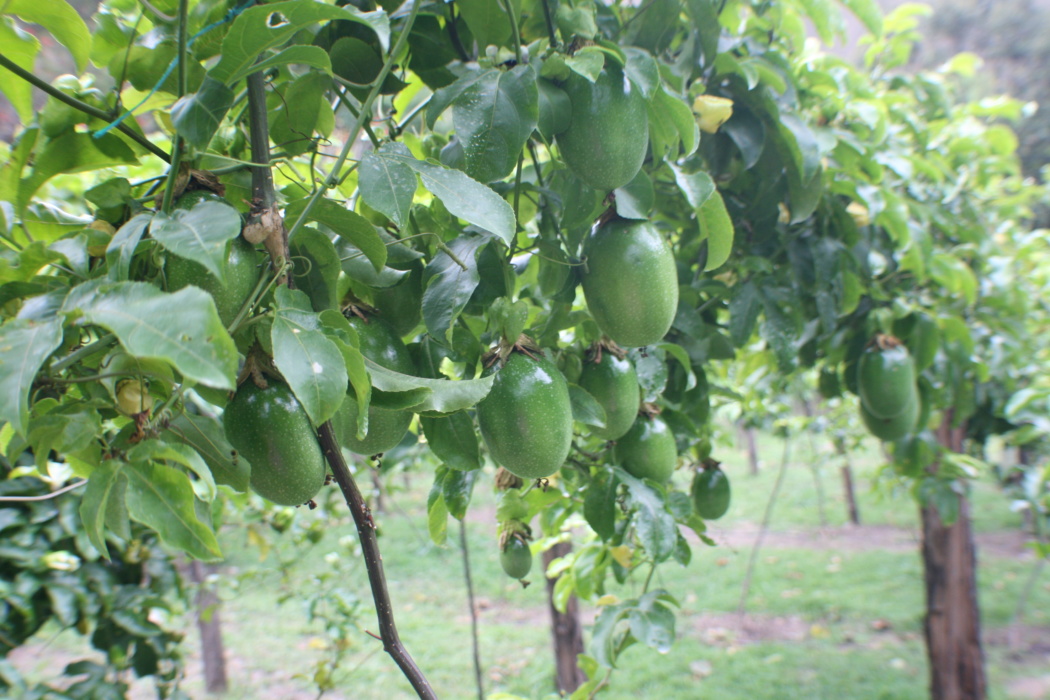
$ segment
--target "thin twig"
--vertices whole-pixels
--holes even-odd
[[[69,485],[45,495],[39,496],[24,496],[0,497],[0,502],[30,502],[51,500],[61,495],[87,484],[87,480],[82,480]]]
[[[759,532],[754,546],[751,552],[743,583],[737,612],[741,615],[745,613],[754,567],[763,541],[771,520],[773,509],[785,476],[790,454],[790,436],[785,436],[783,443],[783,453],[777,479],[766,506]]]
[[[460,539],[462,558],[470,611],[473,659],[476,686],[478,694],[478,700],[485,700],[484,687],[480,655],[478,628],[478,617],[471,571],[468,542],[465,522],[460,520]]]
[[[325,457],[349,507],[358,532],[362,553],[368,574],[384,649],[391,655],[419,697],[425,700],[436,700],[437,696],[424,675],[400,640],[395,622],[376,534],[376,527],[369,508],[355,482],[344,459],[330,422],[325,422],[319,430],[318,437]]]
[[[37,88],[58,100],[88,115],[107,122],[112,119],[111,115],[97,108],[64,93],[33,74],[23,69],[0,53],[0,66],[6,68]],[[116,128],[124,134],[146,149],[166,162],[171,162],[171,156],[130,127],[122,123]]]

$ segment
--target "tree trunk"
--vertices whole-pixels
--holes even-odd
[[[577,663],[577,657],[584,652],[582,629],[579,618],[579,606],[576,596],[570,596],[564,614],[554,607],[553,596],[556,580],[547,578],[546,582],[551,620],[552,637],[557,673],[556,679],[558,691],[563,694],[571,694],[588,679]],[[571,552],[571,543],[560,542],[542,554],[544,572],[551,562]]]
[[[759,461],[754,428],[747,427],[743,429],[745,439],[747,446],[748,459],[750,474],[753,476],[759,474]]]
[[[206,582],[207,574],[215,568],[195,560],[190,562],[191,578],[198,587],[196,596],[197,622],[201,640],[201,653],[206,689],[208,693],[225,693],[228,687],[221,623],[219,609],[220,601],[216,593]]]
[[[858,505],[856,499],[851,466],[848,460],[841,468],[841,472],[850,523],[854,525],[860,525],[860,521]]]
[[[951,525],[944,525],[935,506],[931,504],[921,508],[923,531],[922,551],[925,573],[927,608],[924,626],[930,670],[932,700],[985,700],[987,692],[977,595],[975,548],[971,529],[968,500],[961,495],[957,520]],[[949,410],[938,430],[938,439],[945,448],[958,452],[962,451],[964,432],[963,428],[951,428],[951,414]]]

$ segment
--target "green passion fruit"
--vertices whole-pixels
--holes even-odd
[[[490,393],[477,405],[477,417],[483,439],[495,461],[514,474],[524,479],[545,478],[555,473],[565,461],[571,445],[573,419],[567,382],[551,361],[539,356],[535,359],[520,353],[513,353],[497,372]]]
[[[259,280],[260,274],[258,252],[252,244],[238,236],[227,242],[226,255],[226,284],[224,285],[201,264],[169,253],[165,263],[165,274],[169,291],[173,292],[193,284],[205,291],[213,298],[220,319],[225,326],[229,326],[253,291]]]
[[[620,466],[633,476],[640,479],[645,478],[664,484],[671,478],[677,462],[677,450],[674,435],[665,421],[656,416],[639,415],[629,431],[617,441],[614,451],[614,458]]]
[[[636,370],[628,358],[621,359],[609,351],[602,353],[599,361],[588,361],[584,363],[579,380],[580,386],[593,396],[604,409],[606,416],[606,426],[603,428],[591,427],[592,434],[604,440],[616,440],[623,436],[632,426],[637,416],[640,400],[640,391]]]
[[[225,409],[223,420],[224,431],[231,446],[246,458],[252,466],[250,484],[253,491],[276,504],[291,506],[300,505],[310,500],[319,492],[325,481],[326,465],[312,425],[304,409],[288,385],[272,380],[267,388],[260,388],[250,379],[241,384]]]
[[[619,345],[625,347],[639,347],[660,341],[670,328],[677,311],[679,293],[674,257],[664,238],[651,223],[643,221],[614,220],[598,227],[585,241],[583,251],[586,261],[582,285],[588,309],[603,332]]]
[[[716,463],[711,463],[697,473],[694,477],[691,488],[691,493],[696,513],[701,517],[708,520],[718,519],[727,512],[731,498],[730,484],[728,478]]]
[[[532,567],[533,559],[529,545],[517,537],[510,537],[500,554],[500,562],[503,569],[508,576],[517,579],[521,579],[528,575]]]
[[[645,96],[639,88],[630,81],[620,66],[610,60],[593,83],[573,71],[563,86],[571,106],[571,116],[568,128],[556,137],[564,161],[581,181],[601,192],[609,192],[630,182],[639,172],[648,148],[648,116]]]
[[[401,442],[407,432],[414,415],[409,411],[386,409],[376,406],[368,406],[368,429],[362,438],[357,438],[357,424],[359,411],[355,397],[351,394],[347,396],[333,420],[339,430],[341,442],[346,448],[357,454],[372,455],[388,451]],[[407,375],[415,375],[415,367],[407,348],[391,325],[373,316],[367,322],[354,315],[349,319],[352,326],[357,330],[360,341],[360,350],[365,357],[383,367]]]
[[[890,336],[880,336],[861,356],[858,366],[858,388],[862,404],[873,417],[890,420],[918,403],[915,367],[907,348],[898,340]]]
[[[893,441],[898,440],[912,433],[917,429],[921,408],[919,399],[915,398],[914,400],[907,402],[903,410],[895,416],[888,418],[881,418],[871,413],[866,407],[863,401],[860,402],[860,411],[863,422],[871,434],[883,441]]]

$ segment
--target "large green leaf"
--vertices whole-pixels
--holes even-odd
[[[331,200],[320,199],[307,215],[307,220],[320,223],[351,243],[363,253],[378,271],[385,265],[387,257],[387,249],[375,227],[365,218]],[[297,221],[306,207],[308,199],[302,199],[290,203],[286,209],[286,218],[293,222]]]
[[[0,8],[0,13],[17,16],[24,21],[40,25],[54,36],[57,41],[68,49],[73,57],[78,71],[84,71],[87,67],[91,46],[91,35],[85,23],[75,8],[64,0],[7,0]],[[4,43],[4,54],[7,55],[9,46]]]
[[[209,467],[200,455],[191,446],[166,442],[154,439],[150,439],[136,444],[127,454],[127,459],[132,462],[146,461],[159,462],[171,462],[187,468],[199,478],[193,482],[195,495],[204,502],[211,502],[216,496],[216,485]]]
[[[583,424],[600,428],[606,427],[607,416],[603,407],[593,396],[579,385],[571,383],[568,385],[573,419]]]
[[[504,9],[503,3],[498,0],[457,0],[456,6],[482,51],[489,45],[502,45],[510,38],[512,29],[510,19]]]
[[[477,255],[491,239],[475,235],[464,235],[450,242],[448,246],[459,262],[443,251],[439,253],[430,261],[425,271],[425,289],[422,302],[422,314],[428,332],[436,338],[451,338],[452,324],[465,307],[481,279],[477,265]]]
[[[150,234],[163,247],[176,255],[201,264],[225,285],[227,242],[239,235],[241,228],[240,214],[228,204],[211,200],[202,200],[190,209],[175,208],[168,214],[157,212],[150,223]]]
[[[444,416],[434,417],[422,416],[420,422],[429,447],[442,462],[452,469],[467,471],[481,468],[481,461],[478,442],[473,420],[463,411]]]
[[[502,179],[513,171],[519,159],[523,146],[537,125],[538,113],[538,91],[535,72],[530,65],[520,65],[508,71],[492,69],[484,73],[456,98],[452,105],[453,124],[464,153],[464,170],[470,177],[483,183]]]
[[[435,474],[435,480],[428,495],[427,506],[427,517],[428,531],[434,543],[440,546],[446,542],[447,538],[448,509],[444,501],[442,490],[443,475],[448,471],[443,467],[439,467]]]
[[[212,77],[228,84],[253,71],[255,62],[262,53],[285,43],[299,31],[317,23],[332,20],[347,20],[362,24],[374,30],[385,49],[389,44],[389,19],[383,11],[362,12],[351,6],[335,6],[308,0],[287,0],[253,7],[240,14],[231,26],[223,41],[221,59],[209,72]]]
[[[82,497],[79,513],[87,535],[92,544],[104,558],[109,559],[109,552],[105,540],[106,515],[111,497],[119,495],[122,483],[127,481],[121,469],[122,463],[115,460],[106,460],[92,472]]]
[[[883,17],[882,10],[879,4],[876,0],[840,0],[865,26],[869,31],[877,37],[881,36],[883,28]]]
[[[176,469],[154,463],[132,463],[122,470],[128,479],[127,498],[128,511],[131,517],[156,531],[162,541],[185,552],[195,558],[206,561],[214,561],[222,559],[222,553],[214,533],[207,523],[197,517],[193,487],[187,474]]]
[[[95,281],[83,284],[71,290],[62,307],[62,312],[76,319],[78,323],[99,325],[114,333],[129,354],[142,358],[154,358],[168,361],[186,378],[216,388],[233,390],[238,363],[236,347],[219,318],[211,297],[199,288],[190,286],[168,295],[148,283]]]
[[[224,484],[242,492],[248,490],[251,467],[247,460],[233,449],[226,438],[222,426],[217,420],[200,415],[184,413],[171,422],[166,437],[170,434],[174,439],[193,448],[206,462],[217,484]]]
[[[308,151],[313,143],[313,135],[321,116],[325,92],[331,88],[332,80],[329,76],[318,72],[308,72],[276,90],[280,98],[276,111],[272,113],[269,122],[271,138],[275,145],[290,155],[297,155]]]
[[[401,144],[394,142],[386,142],[376,151],[368,154],[362,159],[358,171],[359,185],[363,201],[371,207],[388,217],[400,229],[407,223],[412,201],[418,185],[415,173],[406,165],[382,156],[404,148]]]
[[[379,390],[386,392],[407,392],[417,390],[421,388],[430,390],[430,395],[420,403],[414,406],[412,411],[423,414],[446,414],[464,410],[475,405],[488,394],[495,375],[471,380],[431,379],[406,375],[395,372],[366,359],[365,363],[371,375],[372,385]]]
[[[32,172],[19,184],[17,209],[24,209],[36,191],[51,178],[60,174],[98,170],[103,168],[136,163],[137,158],[131,148],[118,136],[109,134],[96,139],[90,133],[68,131],[47,142],[34,157]]]
[[[114,281],[125,281],[129,277],[131,261],[138,245],[153,219],[153,213],[142,213],[136,215],[126,222],[114,235],[107,247],[106,254],[109,278]]]
[[[290,64],[305,65],[319,69],[331,76],[332,70],[330,57],[326,51],[319,46],[297,45],[292,45],[265,59],[253,64],[246,66],[229,78],[227,82],[232,84],[254,72],[263,71],[276,67]]]
[[[289,240],[290,253],[295,261],[294,276],[297,289],[304,291],[309,297],[314,310],[318,312],[331,309],[338,309],[339,301],[337,290],[340,268],[340,256],[329,237],[317,230],[309,227],[302,227]],[[362,259],[361,265],[371,272],[371,266]]]
[[[666,508],[663,495],[643,481],[632,476],[619,467],[614,467],[616,477],[627,486],[627,505],[634,511],[633,522],[639,540],[649,555],[656,561],[663,561],[673,553],[677,540],[678,531],[674,518]]]
[[[712,270],[718,268],[726,262],[731,254],[734,236],[734,227],[731,219],[727,211],[721,194],[716,191],[710,196],[698,210],[698,218],[701,229],[701,236],[708,241],[708,252],[705,270]]]
[[[323,325],[305,293],[282,286],[275,293],[276,308],[271,333],[274,362],[303,406],[314,425],[319,426],[333,416],[345,397],[348,379],[344,357],[337,346],[323,331]]]
[[[62,343],[62,319],[55,318],[44,322],[17,319],[11,320],[0,326],[0,420],[8,421],[16,432],[23,433],[28,420],[28,395],[36,374],[51,353]]]
[[[406,152],[395,151],[386,156],[407,165],[420,175],[424,187],[442,202],[451,214],[494,234],[502,239],[509,245],[513,239],[516,231],[514,212],[510,205],[490,188],[469,177],[465,173],[436,164],[417,160]]]
[[[4,46],[3,53],[5,57],[26,71],[32,72],[35,59],[40,49],[40,41],[31,34],[0,20],[0,46]],[[34,113],[32,85],[10,71],[4,70],[0,72],[0,90],[15,109],[23,125],[32,122]]]
[[[234,97],[233,90],[224,83],[206,75],[198,91],[180,98],[171,109],[171,118],[178,134],[196,149],[203,150],[207,148],[232,104]]]
[[[459,521],[464,519],[472,494],[474,485],[481,470],[464,471],[440,467],[446,470],[442,478],[442,496],[449,513]]]

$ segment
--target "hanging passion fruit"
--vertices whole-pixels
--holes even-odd
[[[892,336],[881,335],[863,352],[858,365],[858,384],[860,397],[863,405],[872,416],[881,419],[892,419],[908,409],[917,408],[918,398],[914,363],[905,345]]]
[[[275,504],[291,506],[300,505],[310,500],[319,492],[325,481],[326,465],[312,425],[304,409],[287,384],[272,380],[266,388],[258,387],[251,378],[240,385],[224,410],[223,423],[226,436],[233,448],[245,456],[252,466],[250,484],[252,490]]]
[[[604,440],[616,440],[623,436],[632,426],[637,415],[640,399],[640,390],[636,371],[630,360],[625,357],[621,359],[609,351],[603,351],[597,359],[584,362],[579,381],[580,386],[593,396],[605,411],[606,423],[604,428],[591,427],[592,434]]]
[[[514,536],[507,538],[506,544],[500,553],[500,562],[503,569],[508,576],[517,579],[523,579],[531,570],[533,559],[529,545],[523,540]]]
[[[630,81],[621,67],[610,59],[594,83],[573,71],[563,86],[571,106],[571,117],[568,128],[556,137],[564,161],[578,178],[595,189],[605,193],[628,184],[639,172],[648,148],[648,115],[645,97],[641,90]]]
[[[691,493],[696,513],[701,517],[708,520],[718,519],[727,512],[731,498],[730,482],[725,474],[720,468],[719,463],[712,460],[705,460],[704,466],[694,477],[691,487]]]
[[[639,347],[660,341],[670,328],[677,311],[679,291],[674,257],[669,246],[656,228],[649,222],[618,219],[599,226],[585,241],[583,250],[586,262],[582,285],[588,309],[602,331],[621,347]]]
[[[674,435],[665,421],[658,416],[650,416],[643,414],[638,416],[630,430],[618,440],[613,455],[615,460],[630,474],[640,479],[645,478],[664,484],[671,478],[677,462],[677,450]]]
[[[567,383],[559,371],[551,362],[539,355],[535,358],[515,351],[497,372],[490,393],[477,405],[477,417],[483,439],[494,460],[515,475],[528,480],[548,477],[558,471],[568,455],[571,444],[573,419]]]

